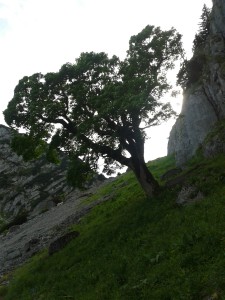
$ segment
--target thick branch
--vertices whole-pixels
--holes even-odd
[[[58,118],[57,118],[53,120],[53,119],[42,116],[39,116],[41,120],[47,123],[60,124],[64,127],[67,128],[69,124],[70,123],[67,123],[64,119]],[[69,121],[69,119],[66,120]]]
[[[47,118],[41,117],[42,120],[46,122],[50,122],[56,124],[56,123],[60,124],[71,133],[75,136],[83,143],[89,148],[90,148],[102,154],[102,155],[106,155],[111,158],[126,166],[130,166],[130,159],[122,155],[120,150],[119,149],[115,150],[108,146],[99,144],[94,142],[86,136],[83,134],[79,134],[78,136],[78,131],[76,127],[73,123],[73,122],[68,119],[69,120],[68,124],[65,120],[58,118],[53,121]]]

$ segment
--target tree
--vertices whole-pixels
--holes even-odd
[[[195,36],[193,43],[193,52],[195,52],[195,51],[203,46],[204,46],[210,31],[210,21],[211,9],[209,8],[204,4],[203,6],[202,13],[200,19],[199,28],[198,32]]]
[[[144,160],[145,128],[157,125],[171,117],[174,113],[170,105],[161,103],[158,99],[171,88],[166,79],[166,71],[174,67],[174,62],[182,53],[181,35],[173,28],[167,31],[162,31],[159,27],[147,26],[138,34],[131,37],[126,58],[121,62],[117,56],[110,58],[104,53],[82,53],[74,64],[67,63],[56,73],[48,73],[44,76],[40,73],[21,79],[15,89],[13,98],[4,112],[6,123],[16,129],[23,128],[27,134],[19,137],[13,147],[17,152],[28,158],[37,156],[45,151],[51,159],[55,154],[55,149],[68,152],[72,162],[79,160],[78,164],[74,164],[70,169],[75,173],[79,169],[78,177],[87,178],[92,170],[96,170],[99,157],[104,158],[104,172],[111,173],[118,164],[127,166],[133,171],[146,194],[151,197],[158,189],[158,184],[149,171]]]
[[[194,84],[201,80],[205,64],[206,64],[206,55],[203,53],[199,52],[199,53],[195,55],[189,60],[184,59],[183,64],[182,62],[181,67],[177,75],[177,85],[179,85],[185,90],[189,88]]]
[[[211,10],[204,4],[201,15],[200,20],[198,33],[195,36],[193,43],[193,56],[190,60],[184,59],[180,69],[177,75],[177,84],[181,86],[184,90],[188,88],[193,84],[197,82],[201,79],[204,69],[206,62],[206,56],[204,48],[210,31],[210,20]]]

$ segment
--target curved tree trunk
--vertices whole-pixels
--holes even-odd
[[[156,181],[151,173],[148,169],[144,160],[138,160],[138,159],[134,162],[133,160],[131,168],[133,171],[137,179],[145,193],[148,197],[151,197],[156,194],[159,189],[159,185],[157,181]]]

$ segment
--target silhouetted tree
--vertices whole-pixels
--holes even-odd
[[[174,61],[179,58],[182,53],[181,35],[174,30],[162,31],[159,27],[147,26],[138,34],[131,37],[126,58],[121,62],[117,56],[110,58],[104,53],[82,53],[74,64],[66,63],[57,73],[39,74],[24,77],[15,88],[14,96],[4,113],[7,124],[16,129],[22,128],[26,131],[26,135],[18,136],[13,148],[28,159],[35,157],[44,152],[48,152],[48,157],[56,159],[55,150],[61,149],[68,152],[75,163],[70,169],[70,173],[77,178],[83,180],[87,178],[92,170],[96,170],[98,160],[101,156],[104,160],[104,171],[110,174],[117,163],[129,167],[135,174],[140,184],[147,195],[152,196],[158,188],[158,184],[149,171],[144,160],[145,128],[157,125],[166,120],[174,113],[170,105],[161,103],[159,98],[170,89],[166,76],[166,71],[174,67]]]
[[[199,28],[198,32],[195,36],[195,38],[193,42],[193,52],[197,51],[195,50],[197,49],[204,45],[209,34],[210,28],[210,21],[211,9],[209,8],[204,4],[202,11],[202,13],[200,19]]]
[[[204,48],[210,29],[210,20],[211,10],[204,4],[201,15],[200,20],[198,33],[195,36],[193,43],[193,56],[190,60],[184,59],[180,69],[177,75],[177,84],[181,86],[184,90],[185,89],[189,88],[192,84],[197,82],[201,77],[206,61],[206,57],[204,53]]]

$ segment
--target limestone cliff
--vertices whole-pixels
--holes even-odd
[[[16,155],[10,148],[10,142],[12,134],[10,129],[0,124],[0,216],[6,220],[10,220],[19,215],[25,215],[30,217],[39,213],[53,206],[58,202],[62,201],[66,194],[67,194],[71,191],[66,182],[65,170],[66,164],[66,160],[64,157],[60,165],[48,164],[43,158],[33,162],[24,162],[22,158]]]
[[[78,197],[81,191],[68,186],[66,179],[67,159],[64,155],[61,158],[61,163],[57,165],[48,162],[43,158],[29,162],[24,162],[22,158],[17,155],[11,150],[10,143],[12,135],[11,129],[3,125],[0,125],[0,222],[10,222],[16,218],[23,218],[21,219],[31,218],[57,205],[59,202],[68,201],[71,195],[75,193]],[[103,175],[98,178],[103,180]],[[94,184],[98,184],[97,180]]]
[[[215,123],[225,117],[225,4],[224,0],[213,0],[213,6],[210,18],[210,30],[209,35],[205,44],[203,53],[205,61],[203,71],[201,78],[186,89],[184,93],[183,104],[181,113],[171,131],[168,144],[168,154],[175,154],[177,165],[182,165],[191,157],[192,157],[197,149],[201,144],[206,136],[212,129]]]

